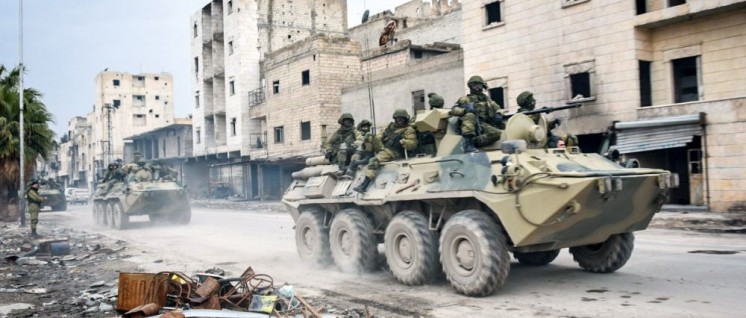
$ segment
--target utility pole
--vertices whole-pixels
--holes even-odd
[[[105,103],[103,108],[105,112],[106,119],[107,135],[106,147],[104,150],[104,161],[103,159],[104,169],[112,160],[112,131],[113,133],[112,126],[112,114],[113,108],[110,103]]]
[[[22,228],[26,225],[25,206],[24,190],[25,168],[24,159],[25,161],[24,150],[25,146],[24,135],[24,86],[23,77],[24,73],[23,54],[23,0],[19,0],[19,65],[20,69],[19,82],[19,106],[20,114],[19,125],[20,127],[19,132],[20,148],[19,152],[20,170],[20,175],[18,195],[18,206],[20,214],[20,220]]]

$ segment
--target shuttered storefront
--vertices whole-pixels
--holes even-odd
[[[671,148],[685,147],[688,143],[692,142],[694,136],[703,136],[704,113],[697,113],[697,114],[657,118],[653,119],[627,122],[618,122],[614,124],[614,128],[617,134],[617,138],[615,148],[622,154],[643,152]]]

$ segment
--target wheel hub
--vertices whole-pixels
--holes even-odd
[[[340,234],[340,247],[343,253],[348,256],[351,254],[353,242],[352,244],[352,235],[346,231],[342,231]]]
[[[412,256],[413,252],[412,249],[412,245],[409,238],[405,236],[400,236],[397,241],[397,251],[400,258],[404,263],[408,264],[412,262]]]
[[[471,242],[466,239],[462,239],[456,243],[456,258],[458,265],[468,270],[473,270],[476,260],[474,248]]]

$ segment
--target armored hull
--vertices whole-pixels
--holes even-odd
[[[315,263],[325,264],[333,261],[342,271],[355,272],[371,270],[371,259],[377,257],[376,244],[384,243],[386,260],[396,280],[409,285],[423,284],[442,270],[457,292],[471,296],[484,296],[494,293],[505,281],[510,269],[510,253],[523,264],[542,265],[550,263],[562,248],[568,248],[581,267],[592,272],[612,272],[622,267],[633,250],[633,231],[645,229],[665,201],[672,181],[669,171],[655,169],[625,168],[597,154],[583,153],[577,148],[545,149],[546,120],[536,122],[519,113],[511,118],[500,142],[474,153],[463,153],[463,140],[445,111],[434,110],[418,116],[416,126],[420,132],[443,133],[437,144],[437,156],[419,156],[385,163],[365,193],[354,192],[353,188],[364,177],[361,170],[350,180],[335,177],[337,166],[323,165],[308,167],[294,174],[294,180],[282,199],[296,222],[296,243],[301,257]]]
[[[178,183],[170,181],[145,181],[143,182],[116,183],[105,195],[103,189],[99,189],[94,197],[93,212],[94,221],[98,224],[110,226],[117,229],[125,228],[129,222],[129,217],[135,215],[147,215],[152,222],[167,221],[178,224],[189,224],[191,216],[191,211],[185,191]]]
[[[38,191],[39,195],[46,198],[42,204],[50,207],[52,211],[66,211],[67,205],[65,196],[63,192],[56,188],[52,188],[45,186],[41,186]]]

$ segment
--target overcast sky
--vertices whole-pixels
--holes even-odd
[[[177,117],[186,117],[191,111],[190,52],[191,15],[207,4],[209,0],[125,0],[67,1],[24,0],[23,12],[24,28],[24,62],[27,68],[24,86],[36,88],[44,94],[43,100],[56,119],[53,129],[60,135],[65,132],[68,120],[75,116],[84,116],[91,111],[94,101],[94,82],[96,74],[105,69],[134,73],[145,72],[169,72],[174,76],[175,113]],[[19,0],[0,0],[0,63],[10,68],[19,63]],[[406,2],[408,0],[348,0],[348,23],[350,27],[359,24],[366,7],[374,14]]]

